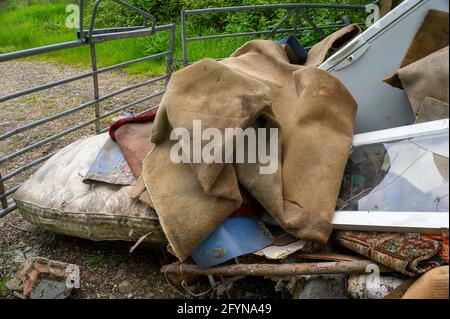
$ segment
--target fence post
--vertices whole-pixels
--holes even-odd
[[[79,34],[78,38],[80,39],[84,39],[83,23],[84,17],[84,0],[79,0]]]
[[[172,73],[173,56],[175,36],[175,25],[173,24],[169,31],[169,53],[167,57],[166,66],[166,78],[165,85],[167,88],[167,85],[171,77]]]
[[[95,132],[99,134],[100,128],[100,124],[98,120],[98,119],[100,115],[100,106],[99,97],[98,78],[98,74],[94,72],[93,76],[94,96],[95,101],[96,99],[95,106],[95,117],[97,120],[95,123]],[[95,44],[91,43],[90,46],[91,62],[93,72],[97,71],[97,67],[96,52]]]
[[[182,46],[182,57],[184,66],[188,66],[189,62],[188,61],[187,47],[186,36],[185,15],[185,10],[181,10],[181,26]]]
[[[0,196],[4,195],[5,193],[5,188],[3,182],[2,176],[0,172]],[[6,209],[8,206],[6,195],[5,197],[1,197],[1,199],[0,201],[3,209]]]
[[[298,30],[299,20],[299,16],[298,7],[297,7],[293,10],[295,10],[294,19],[294,35],[297,36]]]

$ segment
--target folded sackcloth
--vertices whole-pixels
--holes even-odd
[[[367,257],[376,262],[403,274],[412,277],[423,273],[432,268],[440,266],[447,263],[439,257],[442,246],[442,241],[429,238],[416,234],[351,231],[337,231],[335,235],[338,243],[343,246],[351,250]]]
[[[133,174],[136,178],[140,176],[142,172],[142,163],[147,154],[152,150],[154,146],[151,142],[150,137],[153,121],[156,115],[156,112],[151,112],[140,116],[130,117],[121,119],[115,122],[110,126],[109,133],[110,136],[113,141],[117,142]]]
[[[337,50],[342,47],[351,40],[355,37],[361,32],[361,28],[356,24],[351,24],[333,33],[315,45],[309,50],[306,65],[318,66],[327,58],[330,53],[331,49]]]
[[[400,69],[425,57],[449,45],[449,16],[448,12],[433,10],[429,10],[421,24],[412,41],[398,69]],[[401,81],[398,76],[398,72],[383,80],[385,82],[397,88],[403,88]]]
[[[152,141],[156,146],[143,162],[142,184],[148,191],[150,200],[156,210],[163,229],[171,245],[171,249],[180,260],[184,260],[228,217],[243,204],[239,184],[247,191],[272,215],[279,225],[294,236],[323,243],[327,241],[331,232],[331,223],[343,173],[351,145],[356,108],[356,103],[350,94],[338,80],[326,72],[316,68],[291,64],[282,46],[273,41],[257,40],[243,45],[231,57],[219,62],[209,59],[202,60],[173,74],[162,100],[152,130]],[[171,148],[179,141],[170,139],[173,128],[185,128],[189,134],[189,141],[192,146],[193,120],[201,120],[202,129],[217,128],[223,134],[225,128],[278,128],[278,156],[279,164],[274,174],[260,174],[259,169],[267,165],[259,163],[185,163],[175,164],[170,157]],[[265,136],[265,143],[269,150],[270,136]]]
[[[435,10],[430,10],[425,17],[419,29],[414,37],[400,66],[398,71],[393,75],[383,80],[390,85],[404,90],[411,104],[412,109],[415,115],[417,123],[448,117],[449,89],[449,63],[448,59],[449,31],[449,13]]]
[[[440,119],[449,118],[449,104],[430,97],[425,97],[421,106],[420,107],[416,116],[416,123],[422,123],[436,120]]]
[[[449,299],[449,265],[446,266],[438,267],[430,270],[424,274],[413,283],[408,289],[403,296],[402,299]]]
[[[416,117],[423,119],[425,117],[435,120],[439,119],[448,114],[449,92],[449,46],[447,46],[425,57],[398,70],[398,74],[405,92],[411,104],[412,109]]]

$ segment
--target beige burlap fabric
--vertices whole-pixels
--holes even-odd
[[[425,101],[425,98],[431,98],[442,102],[441,110],[445,113],[445,104],[449,103],[449,46],[445,47],[421,59],[402,68],[398,71],[398,75],[413,110],[417,116],[420,112],[421,108]],[[423,112],[431,111],[428,100],[423,109]],[[439,116],[436,111],[434,116]]]
[[[416,123],[421,123],[449,117],[449,104],[445,102],[432,98],[426,97],[418,111],[416,118]]]
[[[351,145],[356,108],[356,103],[349,93],[337,79],[327,73],[312,66],[308,67],[290,64],[287,55],[281,46],[273,41],[259,40],[248,43],[236,51],[231,57],[219,62],[209,59],[203,60],[175,73],[168,86],[153,126],[151,141],[157,145],[144,161],[142,178],[173,251],[180,260],[185,260],[199,244],[242,204],[239,185],[243,186],[276,220],[287,231],[298,237],[323,243],[327,241],[331,231],[331,223],[344,169]],[[171,130],[178,127],[187,128],[192,140],[193,120],[202,120],[202,129],[214,127],[223,132],[225,128],[243,128],[254,127],[279,128],[279,166],[274,174],[260,174],[259,168],[266,165],[257,163],[231,164],[184,163],[176,164],[170,160],[170,149],[177,142],[170,139]],[[269,135],[264,142],[269,145]]]
[[[414,37],[405,55],[399,68],[400,69],[425,57],[449,45],[449,14],[446,12],[435,10],[430,10],[425,17],[420,27]],[[403,88],[402,82],[398,76],[397,72],[383,81],[397,88]]]
[[[413,283],[406,292],[401,299],[449,299],[449,265],[432,269],[424,274]]]
[[[356,24],[351,24],[333,33],[315,45],[309,50],[306,65],[319,66],[327,57],[332,49],[336,50],[340,48],[357,35],[361,32],[360,27]]]
[[[449,89],[449,62],[448,58],[449,32],[449,14],[445,12],[434,10],[430,10],[425,17],[419,29],[415,35],[409,47],[397,72],[383,81],[393,86],[404,90],[411,104],[412,109],[416,117],[416,123],[435,120],[448,117]]]

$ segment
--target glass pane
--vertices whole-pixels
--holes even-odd
[[[449,210],[449,191],[448,180],[449,176],[448,141],[448,133],[414,138],[395,142],[354,148],[346,168],[337,206],[337,210],[389,211],[436,212]]]

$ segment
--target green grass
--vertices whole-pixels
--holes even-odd
[[[76,40],[76,30],[67,28],[65,22],[67,15],[65,11],[67,2],[61,2],[47,3],[32,3],[26,6],[13,6],[7,2],[0,7],[0,54],[68,41]],[[150,44],[148,38],[139,38],[105,42],[96,46],[99,68],[138,58],[145,56]],[[90,55],[89,46],[58,51],[33,57],[33,59],[49,61],[78,66],[90,67]],[[126,72],[133,74],[141,74],[156,75],[163,74],[165,70],[165,61],[160,60],[141,63],[126,68]]]
[[[67,28],[65,22],[68,15],[65,11],[67,5],[75,0],[9,0],[0,5],[0,54],[46,45],[76,40],[76,30]],[[106,42],[96,45],[98,67],[105,67],[167,50],[168,44],[168,35],[165,31],[149,37],[111,41]],[[228,56],[244,43],[256,37],[247,37],[243,38],[228,38],[203,41],[195,41],[188,44],[189,61],[197,61],[205,57],[216,58],[223,58]],[[49,61],[78,66],[90,67],[90,51],[88,46],[78,47],[35,56],[31,59]],[[165,59],[162,58],[158,60],[138,63],[124,69],[129,75],[161,75],[166,71]],[[252,31],[253,27],[245,19],[252,19],[246,15],[237,15],[226,24],[225,33]],[[199,27],[195,21],[190,21],[188,27],[188,37],[211,35],[219,33],[212,27]],[[315,43],[318,39],[316,34],[312,31],[303,31],[300,42],[306,46]],[[335,24],[335,17],[331,17],[329,12],[323,10],[316,12],[316,17],[324,24]],[[174,57],[181,58],[181,40],[179,26],[177,22],[175,48]],[[280,20],[275,16],[272,20],[264,21],[265,29],[270,29]],[[101,9],[98,16],[101,22],[100,27],[114,27],[113,23],[105,25],[105,21],[101,19]],[[115,12],[104,12],[107,16],[114,17]],[[89,18],[87,13],[85,21]],[[331,33],[332,29],[325,32]],[[284,15],[279,12],[280,17]]]
[[[5,296],[9,294],[9,289],[7,288],[7,284],[8,282],[11,278],[8,276],[6,276],[0,279],[0,296]]]
[[[93,253],[88,256],[88,260],[87,261],[90,266],[94,268],[97,268],[101,266],[106,262],[107,258],[103,253]]]
[[[61,1],[56,1],[49,3],[34,3],[24,6],[7,2],[0,6],[0,54],[52,44],[76,40],[76,30],[67,28],[65,24],[67,2]],[[168,34],[164,32],[150,37],[110,41],[96,45],[96,50],[98,58],[98,67],[104,67],[112,65],[167,50]],[[232,38],[216,41],[194,42],[189,44],[189,58],[193,61],[206,57],[219,58],[226,57],[242,44],[249,40]],[[89,46],[68,49],[32,57],[31,59],[62,63],[77,66],[90,67],[90,53]],[[166,69],[165,58],[157,60],[134,64],[124,69],[129,75],[163,75]],[[181,56],[180,30],[177,30],[175,53],[176,58]],[[202,35],[214,34],[214,30],[206,30]]]
[[[0,32],[0,54],[68,41],[76,40],[76,30],[67,28],[64,23],[67,16],[65,10],[67,2],[56,2],[48,3],[32,3],[27,6],[5,6],[0,12],[1,27]],[[96,46],[98,58],[98,67],[104,67],[126,61],[167,50],[168,38],[168,33],[159,33],[153,36],[142,38],[111,41],[102,43]],[[189,43],[189,60],[194,61],[207,57],[220,58],[228,56],[240,46],[251,38],[227,38],[229,39],[213,40]],[[33,57],[34,60],[42,60],[78,66],[90,67],[90,52],[88,46],[58,51]],[[166,71],[165,59],[135,64],[125,69],[128,74],[160,75]],[[180,29],[176,30],[175,57],[181,57]],[[217,33],[214,29],[201,31],[201,35],[209,35]]]

